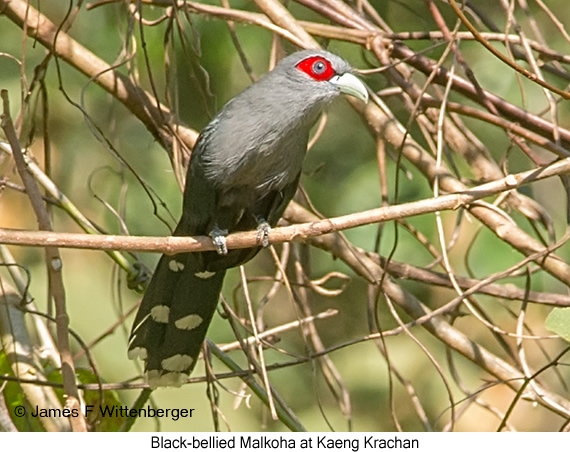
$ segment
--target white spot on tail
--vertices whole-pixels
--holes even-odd
[[[158,370],[150,370],[146,374],[147,381],[151,389],[155,389],[161,386],[166,386],[181,387],[185,380],[185,375],[181,373],[177,372],[172,372],[164,373]]]
[[[153,320],[159,323],[168,323],[169,313],[170,309],[168,306],[164,305],[158,305],[156,306],[155,306],[151,309],[150,314]]]
[[[194,361],[192,357],[188,355],[177,354],[165,359],[161,361],[161,365],[164,370],[175,372],[181,372],[186,370],[190,368]]]
[[[170,260],[168,265],[170,270],[174,272],[178,272],[183,270],[184,268],[184,264],[180,262],[175,259],[171,259],[173,260]]]
[[[136,347],[128,351],[128,358],[131,360],[137,360],[135,359],[146,360],[147,358],[147,350],[143,347]]]
[[[208,279],[215,275],[215,272],[204,271],[202,272],[198,272],[194,274],[197,277],[203,279]]]
[[[190,314],[175,321],[175,325],[178,329],[187,330],[191,330],[199,326],[203,322],[203,318],[196,314]]]

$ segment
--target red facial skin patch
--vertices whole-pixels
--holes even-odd
[[[315,80],[320,81],[326,81],[331,79],[335,74],[335,72],[330,62],[324,58],[317,56],[313,56],[305,59],[298,63],[296,67],[308,75]]]

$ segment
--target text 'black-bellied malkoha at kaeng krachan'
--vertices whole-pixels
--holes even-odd
[[[261,245],[266,245],[271,227],[276,225],[297,189],[311,129],[326,106],[343,92],[367,103],[368,93],[361,81],[352,74],[350,64],[328,51],[298,51],[283,59],[275,68],[228,102],[200,134],[192,153],[187,175],[183,201],[183,214],[173,235],[180,236],[210,235],[218,251],[162,255],[137,313],[130,336],[129,357],[144,359],[146,376],[150,387],[180,385],[195,365],[210,322],[216,309],[226,269],[245,263],[257,254],[260,248],[227,250],[225,240],[228,233],[258,229]]]

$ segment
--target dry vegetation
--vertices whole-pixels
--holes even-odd
[[[568,344],[544,326],[551,310],[570,306],[570,252],[567,244],[570,131],[568,118],[570,38],[565,27],[570,18],[566,2],[425,0],[407,2],[315,0],[204,3],[166,0],[76,2],[65,7],[15,0],[0,2],[0,81],[2,92],[2,136],[0,142],[0,335],[0,430],[122,430],[159,428],[152,422],[127,418],[109,422],[96,417],[36,419],[13,417],[15,405],[79,409],[86,403],[173,407],[181,402],[198,410],[201,419],[162,425],[164,429],[373,430],[568,430],[570,423]],[[200,129],[214,109],[211,90],[228,99],[291,49],[325,47],[338,51],[357,67],[372,92],[368,105],[335,106],[316,129],[303,186],[270,239],[272,246],[227,281],[204,363],[181,389],[149,393],[139,368],[126,362],[126,332],[152,265],[142,253],[213,249],[208,238],[167,238],[165,225],[174,225],[180,195],[169,191],[183,182],[187,160]],[[229,236],[228,247],[252,246],[257,238],[255,232]],[[172,171],[166,172],[162,156],[167,154]]]

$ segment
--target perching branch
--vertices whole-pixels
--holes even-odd
[[[378,223],[441,211],[478,206],[477,201],[539,180],[570,173],[570,157],[538,169],[510,175],[502,179],[477,186],[459,193],[444,195],[439,197],[397,205],[384,207],[328,219],[276,228],[271,231],[269,238],[270,244],[298,241],[373,223]],[[206,236],[186,237],[143,237],[49,232],[45,231],[29,231],[0,229],[0,243],[24,246],[54,246],[66,248],[152,252],[159,252],[167,254],[216,250],[211,238]],[[247,248],[259,245],[257,231],[250,231],[227,235],[227,245],[229,249]],[[482,205],[478,209],[487,209]]]

